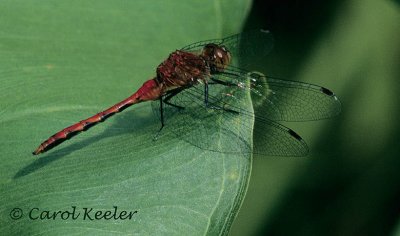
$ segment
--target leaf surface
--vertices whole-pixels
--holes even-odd
[[[130,108],[38,157],[34,157],[30,154],[40,143],[54,133],[76,122],[105,109],[136,91],[144,81],[154,76],[156,67],[173,51],[195,41],[225,36],[239,31],[250,3],[246,1],[230,1],[228,5],[221,1],[112,1],[43,1],[39,4],[29,1],[1,1],[0,8],[0,96],[1,197],[0,227],[5,235],[27,235],[40,234],[63,235],[111,235],[115,234],[176,235],[226,234],[240,206],[246,190],[251,168],[251,157],[247,155],[229,155],[200,149],[168,133],[156,142],[152,139],[160,125],[153,115],[149,104],[143,103]],[[104,216],[108,210],[115,217],[111,219],[92,219],[98,210]],[[115,219],[122,211],[135,212],[131,219]],[[20,208],[23,214],[21,219],[15,220],[10,217],[17,214],[13,208]],[[251,145],[251,130],[245,130],[246,138]],[[231,145],[230,140],[220,139],[221,145]],[[250,97],[245,101],[250,105]]]

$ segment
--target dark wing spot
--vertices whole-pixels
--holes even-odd
[[[300,140],[301,142],[302,139],[297,133],[290,129],[288,131],[289,134],[298,140]]]
[[[323,93],[329,96],[334,96],[334,93],[328,89],[323,87],[320,88],[322,89],[320,89],[322,93]]]

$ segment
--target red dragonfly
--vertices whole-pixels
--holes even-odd
[[[307,83],[284,80],[268,76],[258,72],[240,69],[234,66],[238,64],[246,68],[251,68],[251,62],[255,57],[266,56],[272,48],[273,40],[270,31],[260,30],[253,30],[221,39],[201,41],[184,47],[172,53],[157,68],[155,77],[145,82],[134,94],[109,108],[95,115],[70,126],[58,132],[39,145],[32,154],[36,155],[47,151],[82,131],[86,130],[134,104],[146,101],[154,101],[152,107],[159,117],[161,122],[161,127],[158,134],[166,127],[182,139],[202,149],[228,153],[237,153],[250,152],[268,155],[293,156],[305,156],[308,152],[308,147],[302,138],[292,130],[276,122],[279,121],[302,121],[323,119],[337,115],[341,108],[340,102],[333,92],[325,88]],[[250,145],[244,137],[249,130],[253,130],[254,137],[263,141],[262,145]],[[218,140],[223,138],[228,138],[232,141],[230,146],[223,146]],[[251,94],[253,106],[244,103],[245,98]]]

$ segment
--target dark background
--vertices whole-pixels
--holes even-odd
[[[314,122],[285,124],[299,132],[309,142],[311,153],[305,158],[255,157],[249,189],[238,217],[231,231],[231,235],[389,235],[399,233],[400,197],[400,164],[398,135],[400,131],[399,120],[399,100],[398,96],[400,72],[400,10],[398,1],[316,1],[271,1],[255,0],[245,26],[246,29],[263,28],[273,32],[275,39],[274,51],[266,61],[260,62],[260,66],[266,66],[271,74],[285,78],[318,84],[327,87],[336,93],[342,102],[342,113],[333,119]]]

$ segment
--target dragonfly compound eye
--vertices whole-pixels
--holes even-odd
[[[205,59],[207,63],[210,67],[212,71],[222,72],[229,65],[231,61],[231,55],[229,51],[223,46],[220,46],[216,44],[207,44],[203,49],[201,56]]]

